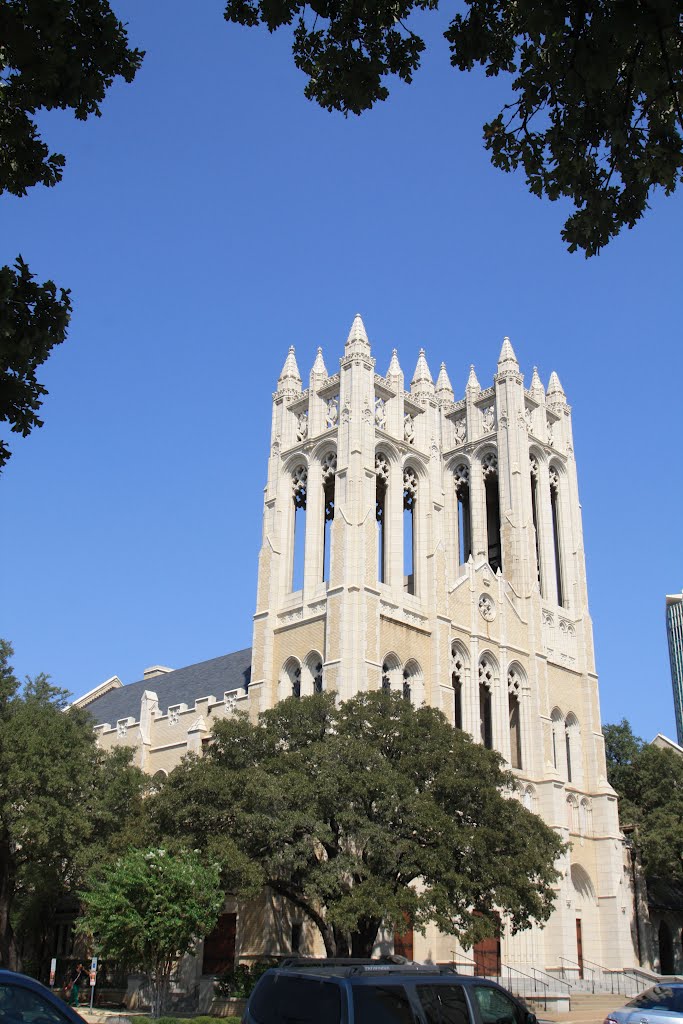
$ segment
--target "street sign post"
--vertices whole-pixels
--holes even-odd
[[[93,1010],[94,995],[95,985],[96,987],[98,958],[94,956],[91,960],[90,971],[90,986],[91,990],[90,1005],[90,1009]]]
[[[50,981],[49,979],[50,988],[53,989],[55,980],[56,970],[56,958],[52,958],[50,965]]]

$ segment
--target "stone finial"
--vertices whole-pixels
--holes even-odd
[[[530,391],[532,395],[536,400],[541,402],[545,400],[545,390],[542,383],[536,365],[533,368],[532,378],[530,386]]]
[[[290,348],[278,381],[277,392],[301,392],[301,379],[295,357],[295,349],[293,345]]]
[[[436,395],[441,402],[454,401],[454,393],[446,368],[446,363],[442,361],[436,385]]]
[[[328,375],[325,365],[322,353],[322,348],[318,347],[314,364],[311,371],[311,374],[318,377],[327,377]]]
[[[411,392],[416,395],[428,395],[434,393],[434,384],[426,359],[424,348],[420,348],[418,359],[411,384]]]
[[[395,347],[392,351],[392,355],[389,367],[387,373],[387,377],[395,377],[401,375],[402,373],[397,354],[397,350]]]
[[[499,372],[507,370],[519,371],[519,364],[516,357],[509,338],[505,336],[498,361],[498,366]]]
[[[360,314],[356,314],[349,333],[346,343],[346,350],[347,354],[356,351],[361,351],[366,355],[370,348],[368,337]]]
[[[566,403],[566,396],[563,390],[558,376],[556,372],[552,370],[546,394],[549,404],[562,404]]]
[[[471,364],[470,369],[469,376],[466,387],[466,391],[471,392],[477,392],[481,390],[481,388],[476,376],[475,369],[473,364]]]

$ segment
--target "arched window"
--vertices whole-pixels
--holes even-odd
[[[313,681],[313,691],[315,695],[323,692],[323,667],[322,662],[318,661],[315,666]]]
[[[537,802],[536,793],[534,787],[528,784],[523,791],[522,801],[525,808],[530,811],[535,813],[537,808]]]
[[[489,749],[493,749],[492,695],[495,678],[494,665],[489,655],[484,655],[480,658],[478,669],[479,691],[480,735],[483,745]]]
[[[403,680],[401,667],[401,663],[396,655],[392,653],[387,655],[384,660],[382,667],[382,681],[381,685],[384,692],[398,691],[402,690]]]
[[[306,523],[307,491],[307,469],[306,465],[300,465],[294,471],[292,477],[292,489],[294,513],[293,518],[292,557],[291,590],[296,591],[302,589],[304,576],[304,562]]]
[[[557,598],[558,606],[565,606],[565,595],[563,575],[562,552],[562,542],[560,522],[560,482],[558,470],[555,466],[551,466],[549,472],[551,509],[556,576]]]
[[[565,724],[566,778],[568,782],[580,783],[582,774],[580,736],[580,729],[578,720],[573,713],[569,713],[566,717]]]
[[[583,798],[580,803],[579,808],[579,830],[581,835],[589,837],[592,835],[592,807],[591,803],[587,798]]]
[[[455,728],[462,729],[462,706],[463,688],[465,683],[466,655],[460,645],[454,642],[451,647],[451,659],[450,663],[451,675],[451,683],[453,690],[453,723]]]
[[[318,652],[312,651],[307,656],[304,663],[304,669],[302,676],[301,694],[306,696],[317,693],[323,692],[323,665],[321,656]]]
[[[553,768],[560,772],[560,758],[565,755],[561,749],[560,744],[564,742],[564,734],[565,730],[564,723],[564,717],[560,709],[556,707],[551,714],[551,739],[552,749],[551,754]]]
[[[403,475],[404,540],[404,588],[408,594],[416,594],[416,568],[415,564],[416,542],[416,504],[418,485],[417,475],[411,467],[405,467]]]
[[[299,698],[301,695],[301,664],[294,658],[289,658],[283,667],[280,678],[279,693],[280,700],[291,696]]]
[[[335,452],[329,452],[323,458],[321,464],[324,501],[323,532],[323,581],[329,581],[330,577],[331,543],[331,524],[334,518],[335,504],[335,477],[337,465],[337,458]]]
[[[538,510],[539,508],[539,472],[538,461],[534,455],[530,453],[530,475],[531,497],[532,516],[535,538],[535,548],[537,567],[537,577],[540,591],[542,596],[545,596],[541,560],[541,554],[540,527]]]
[[[488,562],[494,572],[502,568],[501,535],[500,507],[499,498],[497,456],[490,451],[482,460],[482,468],[485,490],[486,506],[487,546]]]
[[[572,795],[568,795],[566,803],[567,811],[567,827],[570,833],[576,834],[579,830],[578,821],[578,806],[576,798]]]
[[[471,554],[471,517],[470,494],[470,479],[468,465],[460,464],[455,468],[454,475],[457,506],[458,562],[459,566],[467,562]]]
[[[376,487],[376,517],[378,534],[377,535],[377,572],[378,582],[387,583],[387,573],[386,516],[389,473],[389,465],[386,456],[378,452],[375,457]]]
[[[418,663],[413,660],[409,660],[404,667],[402,674],[402,689],[403,697],[417,706],[422,703],[423,697],[422,672]]]
[[[520,710],[520,701],[522,686],[522,679],[521,672],[517,666],[513,665],[508,669],[508,675],[507,679],[508,685],[509,727],[510,734],[511,766],[517,769],[522,769],[521,717]]]

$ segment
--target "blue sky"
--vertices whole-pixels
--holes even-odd
[[[13,641],[18,674],[49,672],[55,681],[79,695],[116,672],[125,683],[139,679],[148,664],[185,665],[250,645],[270,422],[270,397],[290,343],[305,377],[321,344],[328,368],[335,366],[355,312],[361,311],[382,374],[395,345],[408,380],[423,345],[434,376],[444,359],[457,394],[462,396],[471,361],[483,386],[491,382],[503,335],[510,335],[527,382],[536,363],[544,381],[557,369],[573,412],[603,721],[628,718],[639,735],[675,734],[664,617],[664,596],[683,587],[681,435],[681,230],[683,195],[656,199],[647,218],[591,261],[565,251],[559,232],[569,209],[529,196],[522,177],[493,170],[481,142],[481,126],[506,101],[507,83],[451,71],[437,16],[422,18],[431,46],[413,87],[394,85],[390,100],[358,120],[326,113],[303,98],[304,77],[292,65],[288,37],[227,25],[219,2],[115,0],[113,7],[147,57],[133,85],[115,84],[99,118],[83,123],[57,112],[40,120],[47,142],[68,157],[62,185],[0,200],[0,265],[21,253],[38,276],[72,288],[75,310],[69,339],[43,367],[45,427],[26,440],[10,436],[14,455],[0,479],[0,524],[3,540],[0,634]]]

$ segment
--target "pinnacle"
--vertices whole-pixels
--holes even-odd
[[[287,385],[296,389],[300,390],[301,386],[301,380],[295,356],[295,347],[291,345],[278,381],[278,391],[285,390]]]
[[[481,389],[480,385],[476,376],[475,369],[473,364],[471,364],[469,376],[466,387],[466,390],[471,391],[480,391]]]
[[[402,372],[399,362],[397,354],[397,350],[395,347],[392,351],[392,355],[389,367],[387,373],[387,377],[400,375]]]
[[[553,397],[560,401],[564,401],[566,397],[561,385],[559,378],[556,372],[552,370],[547,390],[547,397]]]
[[[318,347],[314,364],[311,373],[317,376],[327,377],[328,375],[325,365],[322,353],[322,348]]]
[[[361,315],[357,313],[355,317],[348,336],[346,344],[348,346],[359,342],[368,346],[369,348],[369,341],[363,322]]]
[[[442,361],[436,385],[436,394],[449,396],[453,399],[453,390],[446,368],[446,363]]]
[[[427,363],[424,348],[421,348],[419,354],[413,378],[411,382],[411,390],[434,390],[434,385],[433,380]]]
[[[506,365],[511,368],[513,367],[518,368],[519,365],[509,338],[507,335],[504,339],[498,362],[499,367]]]
[[[530,391],[535,394],[537,393],[544,398],[545,394],[545,390],[542,383],[536,365],[533,368],[532,378],[530,386]]]

